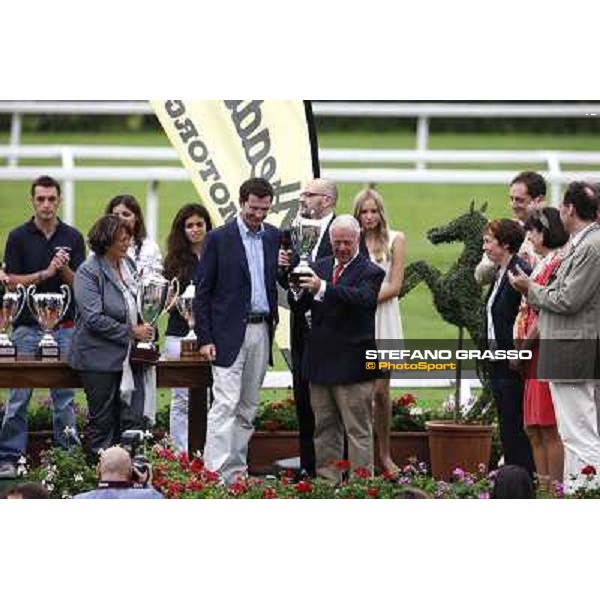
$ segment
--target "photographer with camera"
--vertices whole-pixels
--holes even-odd
[[[151,484],[152,478],[151,467],[142,456],[134,454],[138,435],[142,432],[124,432],[123,437],[123,444],[131,443],[132,452],[131,454],[124,448],[117,445],[102,451],[97,468],[99,479],[98,487],[94,490],[76,495],[74,499],[162,499],[163,495],[154,489]]]

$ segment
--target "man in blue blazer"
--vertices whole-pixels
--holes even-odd
[[[223,226],[209,232],[205,240],[200,267],[201,278],[196,290],[195,308],[196,330],[201,354],[213,362],[213,403],[208,414],[206,443],[204,453],[205,468],[220,474],[227,484],[247,474],[247,449],[258,405],[259,393],[268,365],[272,363],[272,339],[278,316],[277,307],[277,259],[280,235],[278,229],[264,222],[270,208],[273,197],[273,187],[263,178],[252,178],[243,183],[240,189],[240,211],[237,217]]]
[[[306,377],[310,382],[310,398],[315,417],[315,432],[316,474],[337,484],[341,474],[334,462],[343,459],[344,430],[348,440],[348,456],[352,470],[364,468],[373,473],[373,439],[370,404],[373,382],[379,373],[366,369],[366,351],[376,349],[374,320],[379,290],[385,275],[383,270],[359,253],[360,225],[351,215],[343,215],[335,218],[330,227],[330,234],[333,256],[318,260],[313,264],[314,274],[302,278],[301,286],[306,292],[296,302],[290,293],[289,298],[292,309],[302,312],[311,309],[311,328],[308,340],[308,351],[304,355],[304,368]]]

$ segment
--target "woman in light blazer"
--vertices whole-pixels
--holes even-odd
[[[152,341],[154,334],[153,326],[139,324],[135,299],[137,279],[135,264],[127,255],[131,237],[129,226],[116,216],[108,215],[99,219],[89,232],[88,242],[93,253],[77,270],[74,281],[74,297],[77,307],[77,315],[69,360],[71,367],[79,372],[87,399],[89,416],[86,431],[86,448],[92,455],[119,442],[121,433],[128,428],[140,429],[144,426],[143,411],[145,393],[156,393],[146,385],[143,367],[130,368],[129,353],[133,340]]]

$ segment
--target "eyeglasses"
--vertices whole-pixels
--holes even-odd
[[[328,195],[326,194],[305,191],[300,194],[300,197],[305,198],[311,198],[320,196],[324,197],[328,197]]]

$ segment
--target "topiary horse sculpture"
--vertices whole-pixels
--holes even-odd
[[[486,203],[477,211],[471,201],[469,211],[443,226],[430,229],[426,235],[431,243],[436,244],[460,241],[465,245],[459,258],[445,274],[425,261],[417,261],[408,265],[405,271],[403,286],[399,295],[402,297],[424,280],[432,294],[435,307],[444,320],[460,328],[466,329],[478,348],[484,343],[483,320],[483,305],[481,288],[474,279],[474,271],[482,256],[482,230],[487,221],[484,213],[487,208]]]

